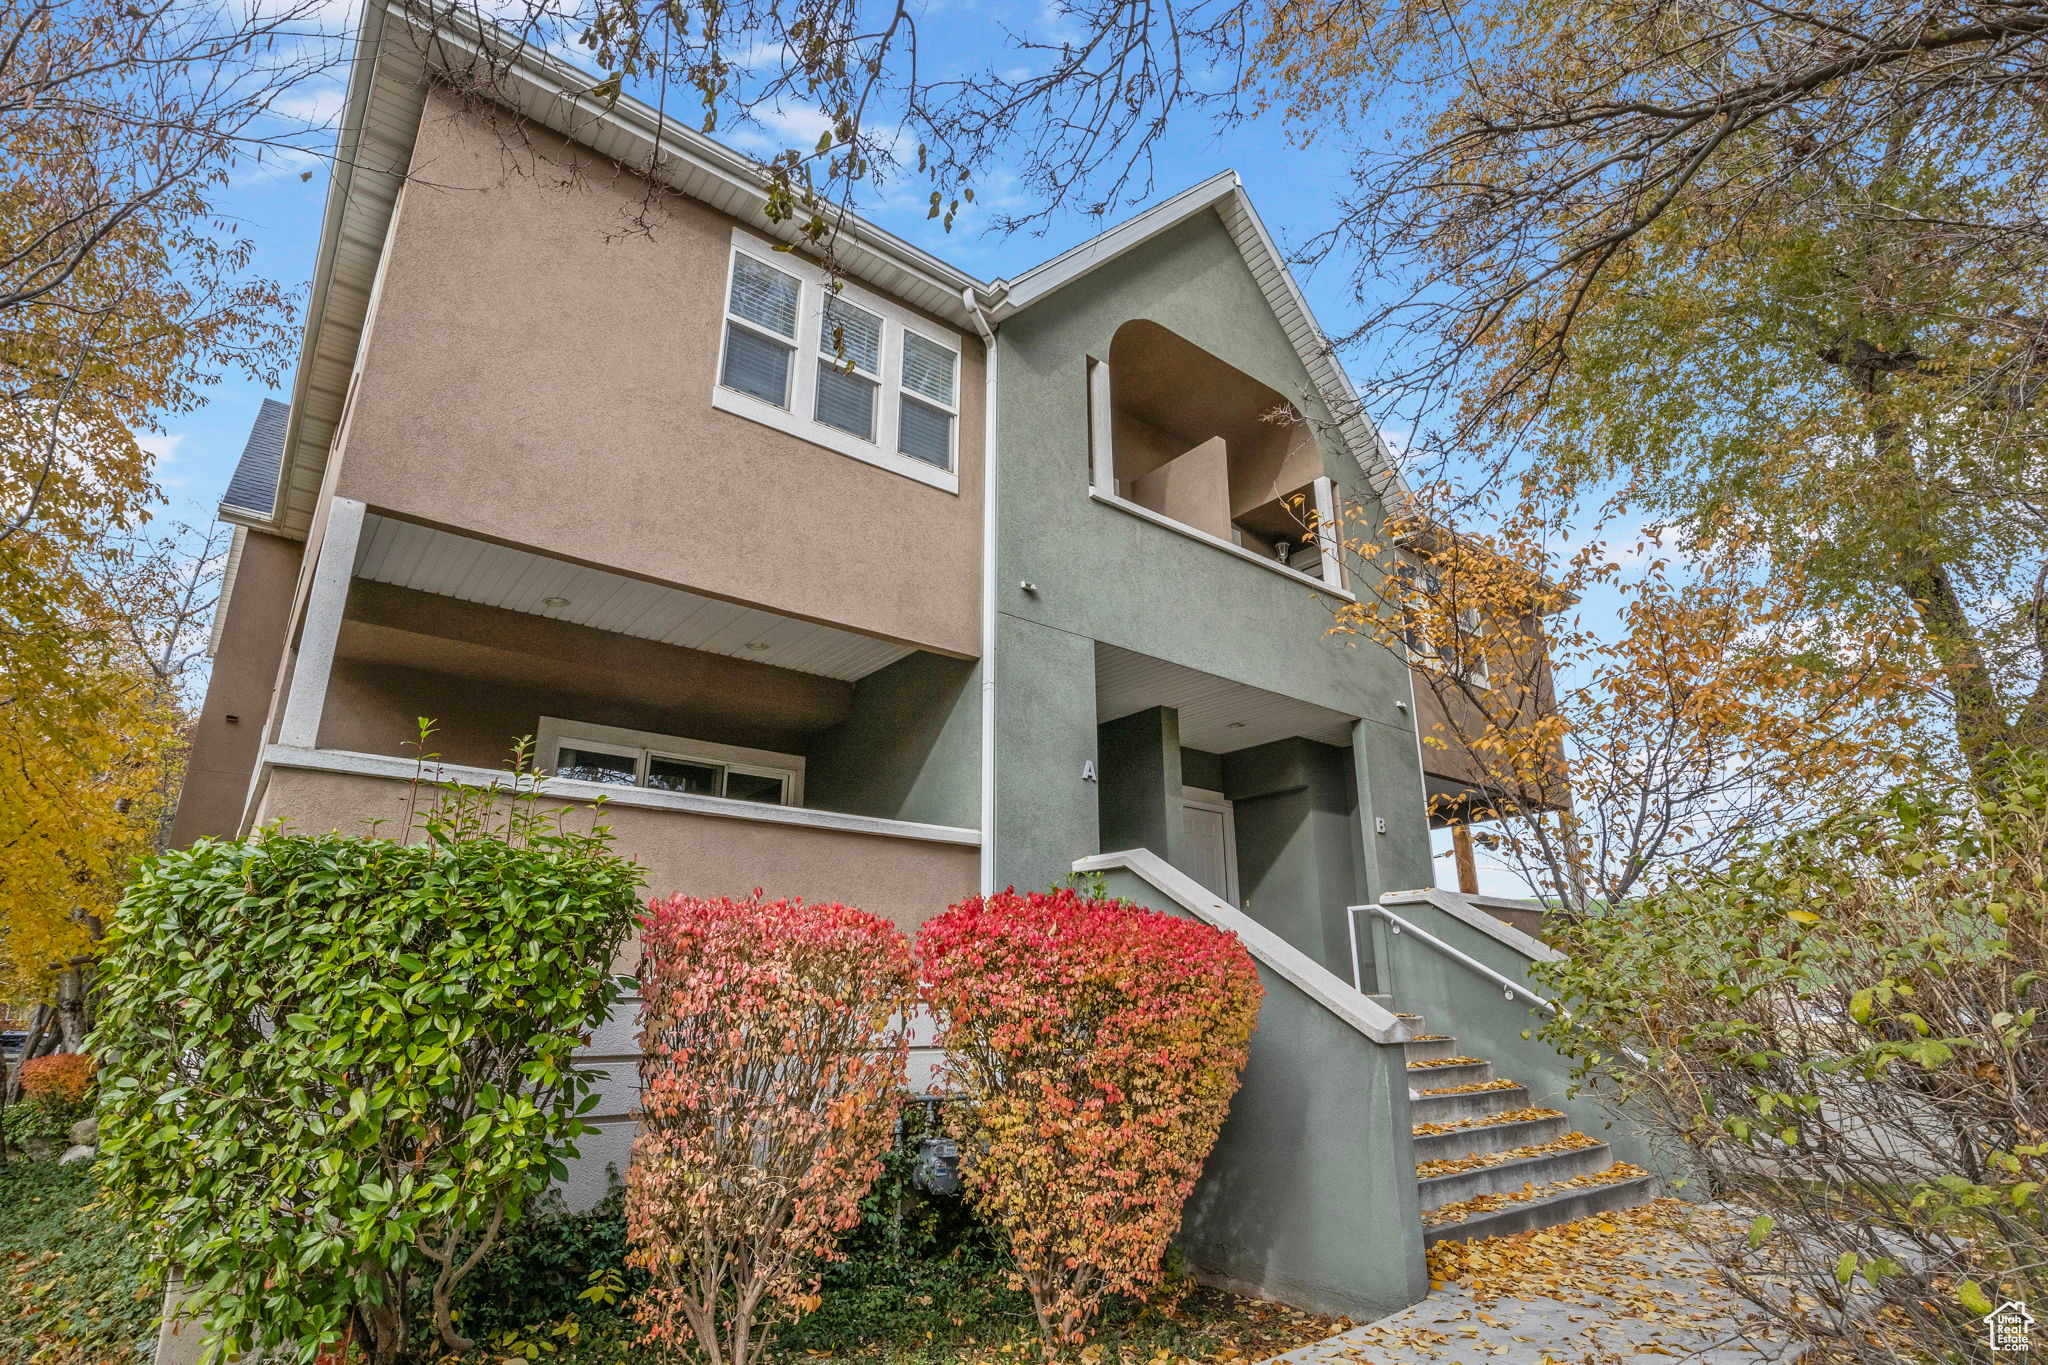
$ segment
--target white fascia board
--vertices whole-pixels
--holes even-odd
[[[517,96],[516,111],[573,140],[587,143],[598,128],[626,132],[651,153],[658,148],[671,186],[682,190],[682,167],[711,176],[765,207],[767,178],[759,162],[663,115],[647,103],[624,93],[614,102],[594,101],[587,95],[597,78],[550,53],[519,41],[496,25],[480,24],[468,10],[437,11],[428,22],[404,8],[403,0],[370,0],[373,9],[389,6],[416,37],[431,37],[467,55],[483,54],[508,66],[507,74],[526,88],[504,93]],[[985,290],[983,282],[872,223],[849,215],[837,224],[837,237],[867,250],[955,297],[965,289]],[[753,226],[794,244],[802,238],[794,225],[769,223],[763,214]],[[430,68],[441,64],[429,53]],[[965,314],[951,321],[966,324]]]
[[[282,446],[277,491],[269,519],[236,522],[256,529],[285,530],[289,516],[288,507],[302,416],[307,410],[315,367],[307,362],[315,352],[325,322],[343,224],[357,173],[359,149],[382,47],[386,2],[370,0],[365,4],[350,59],[350,70],[325,202]]]
[[[1250,263],[1253,246],[1273,264],[1278,285],[1267,289],[1268,302],[1294,341],[1298,356],[1321,392],[1336,398],[1346,413],[1338,418],[1338,426],[1355,459],[1383,499],[1407,501],[1412,496],[1374,425],[1364,416],[1362,402],[1343,366],[1339,364],[1297,281],[1247,194],[1241,190],[1225,208],[1225,224]],[[1240,232],[1230,218],[1238,216],[1244,230]]]
[[[248,531],[245,526],[236,525],[232,535],[229,553],[223,569],[204,655],[210,660],[217,657],[232,594],[237,580]]]
[[[1225,170],[1006,282],[997,282],[1003,296],[992,314],[999,321],[1145,243],[1243,189],[1235,170]]]

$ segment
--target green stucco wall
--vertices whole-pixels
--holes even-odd
[[[1242,907],[1337,975],[1349,980],[1350,954],[1345,908],[1356,894],[1361,841],[1349,750],[1298,738],[1224,755],[1224,793],[1234,804]]]
[[[807,748],[805,804],[822,809],[968,828],[979,824],[979,760],[980,749],[978,664],[919,651],[862,679],[855,685],[851,711],[845,720],[815,737]]]
[[[1107,359],[1117,328],[1134,319],[1149,319],[1301,404],[1312,418],[1327,423],[1304,368],[1219,218],[1205,212],[1004,321],[999,334],[997,658],[1000,781],[995,821],[997,882],[1036,887],[1064,875],[1075,858],[1117,846],[1100,826],[1101,795],[1085,788],[1081,765],[1098,754],[1092,680],[1096,641],[1359,718],[1351,754],[1354,814],[1349,851],[1320,827],[1339,803],[1329,780],[1275,831],[1316,814],[1310,872],[1295,871],[1283,932],[1321,962],[1350,971],[1340,923],[1348,899],[1429,882],[1429,842],[1405,663],[1380,648],[1325,638],[1335,600],[1302,583],[1090,497],[1086,358]],[[1321,436],[1324,470],[1351,499],[1368,496],[1364,472],[1333,436]],[[1388,821],[1385,835],[1358,836],[1375,818]]]
[[[1108,850],[1149,849],[1177,865],[1184,837],[1181,750],[1178,740],[1178,715],[1173,708],[1155,707],[1098,726],[1100,840]]]

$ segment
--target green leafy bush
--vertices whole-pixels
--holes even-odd
[[[604,1199],[588,1210],[570,1211],[553,1190],[530,1206],[522,1219],[507,1230],[459,1286],[454,1300],[462,1332],[479,1340],[555,1322],[574,1316],[596,1316],[587,1293],[594,1279],[616,1274],[623,1298],[629,1301],[646,1287],[645,1273],[626,1265],[627,1245],[623,1185],[615,1184]]]
[[[608,1014],[619,987],[608,968],[638,914],[639,869],[612,853],[608,830],[571,831],[527,789],[515,799],[496,789],[440,788],[416,819],[420,840],[265,832],[245,843],[204,842],[153,861],[124,900],[109,934],[97,1050],[110,1061],[102,1075],[102,1155],[109,1194],[136,1226],[154,1229],[161,1253],[184,1267],[195,1309],[229,1353],[260,1347],[273,1359],[309,1359],[348,1330],[380,1365],[407,1351],[409,1297],[422,1284],[444,1347],[468,1351],[451,1318],[455,1288],[529,1202],[561,1174],[596,1096],[570,1054]]]
[[[2048,1303],[2048,873],[2048,782],[2038,758],[2017,764],[1997,801],[1913,789],[1747,853],[1721,874],[1700,876],[1552,939],[1569,957],[1544,969],[1572,1014],[1549,1025],[1549,1035],[1629,1098],[1634,1114],[1684,1150],[1715,1195],[1751,1212],[1751,1236],[1714,1248],[1757,1306],[1830,1361],[1973,1359],[1982,1346],[1982,1320],[2001,1300]]]

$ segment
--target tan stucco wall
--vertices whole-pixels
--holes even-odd
[[[603,815],[616,834],[618,850],[648,869],[647,894],[741,895],[758,885],[772,895],[841,901],[887,918],[905,931],[976,890],[979,852],[974,847],[808,828],[741,819],[612,806]],[[366,821],[384,819],[384,833],[397,834],[410,796],[408,785],[391,779],[289,769],[273,770],[259,808],[261,821],[284,817],[300,832],[364,833]],[[619,970],[630,970],[631,953]]]
[[[209,679],[205,702],[194,725],[187,773],[170,833],[170,843],[178,848],[205,836],[232,837],[236,832],[269,715],[303,550],[299,542],[251,531],[246,534]]]
[[[508,170],[498,134],[438,92],[430,98],[393,232],[339,463],[339,495],[557,555],[965,657],[977,653],[983,383],[979,345],[961,337],[960,493],[952,494],[711,408],[733,222],[698,203],[672,196],[651,235],[626,230],[643,205],[643,182],[586,155],[584,179],[564,189],[556,166],[535,177]],[[551,142],[549,155],[566,162],[575,155]]]
[[[420,716],[436,721],[432,748],[450,762],[494,768],[507,762],[514,739],[534,735],[541,715],[765,749],[801,753],[810,736],[847,718],[855,690],[848,682],[358,579],[351,588],[320,728],[320,747],[394,756],[414,737]]]

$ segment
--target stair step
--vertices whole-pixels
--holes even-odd
[[[1506,1236],[1561,1224],[1605,1212],[1636,1206],[1656,1197],[1656,1178],[1643,1173],[1607,1181],[1553,1189],[1539,1189],[1534,1197],[1431,1226],[1424,1225],[1425,1246],[1447,1241]]]
[[[1486,1121],[1441,1132],[1417,1132],[1412,1142],[1416,1161],[1452,1159],[1474,1155],[1485,1155],[1552,1140],[1562,1136],[1569,1128],[1569,1120],[1561,1111],[1530,1111],[1534,1116],[1498,1121],[1494,1115],[1483,1116]]]
[[[1604,1141],[1585,1146],[1545,1152],[1535,1152],[1462,1171],[1418,1178],[1418,1194],[1422,1210],[1432,1210],[1484,1195],[1513,1192],[1530,1185],[1540,1187],[1606,1170],[1615,1164],[1611,1148]]]
[[[1393,1002],[1391,994],[1368,994],[1366,998],[1385,1009],[1393,1010]]]
[[[1447,1035],[1422,1035],[1404,1044],[1406,1060],[1411,1062],[1444,1058],[1456,1055],[1456,1039]]]
[[[1430,1089],[1477,1083],[1494,1079],[1491,1061],[1474,1058],[1455,1057],[1435,1062],[1408,1062],[1408,1073],[1411,1086],[1420,1089]]]
[[[1435,1094],[1427,1093],[1436,1084],[1428,1079],[1426,1073],[1409,1072],[1409,1082],[1420,1092],[1410,1101],[1411,1121],[1415,1123],[1443,1123],[1496,1114],[1530,1107],[1530,1097],[1526,1086],[1516,1083],[1489,1087],[1484,1089]]]

